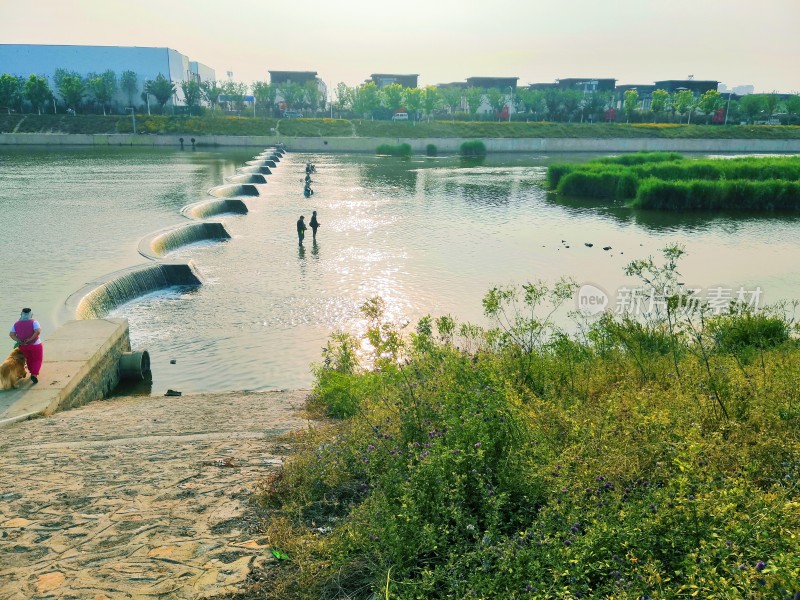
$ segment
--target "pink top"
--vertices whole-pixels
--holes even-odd
[[[38,321],[28,319],[30,320],[18,321],[12,326],[11,331],[13,333],[21,340],[25,340],[31,337],[35,330],[41,330]],[[30,344],[25,345],[37,345],[42,343],[40,336],[35,341]]]

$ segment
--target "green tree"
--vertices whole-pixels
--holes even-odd
[[[750,94],[742,97],[739,102],[739,107],[750,122],[755,121],[760,115],[766,111],[766,103],[763,95],[759,94]]]
[[[86,94],[86,85],[83,79],[79,74],[62,69],[56,69],[54,76],[54,80],[59,93],[64,100],[67,106],[72,108],[76,112]]]
[[[42,113],[42,104],[52,97],[52,93],[45,78],[32,74],[25,83],[23,88],[25,97],[30,101],[33,107],[37,110],[40,116]]]
[[[767,118],[771,118],[775,113],[777,109],[779,102],[779,95],[774,91],[769,94],[764,94],[765,111],[767,116]]]
[[[261,107],[265,117],[269,116],[274,108],[277,89],[272,85],[265,81],[255,81],[252,85],[253,94],[257,104],[257,106]]]
[[[281,85],[280,90],[280,94],[286,107],[290,109],[296,109],[301,108],[305,100],[305,88],[299,83],[290,82]]]
[[[584,117],[591,122],[602,121],[602,114],[611,102],[611,93],[594,92],[584,95],[581,105]]]
[[[699,110],[705,114],[707,123],[708,123],[712,115],[720,108],[721,108],[724,102],[720,93],[715,90],[707,90],[700,98],[697,103]]]
[[[304,103],[310,110],[315,111],[319,109],[322,98],[321,97],[321,92],[316,81],[309,81],[304,84]]]
[[[349,87],[343,82],[339,82],[336,86],[335,91],[335,98],[336,96],[335,106],[340,113],[344,111],[352,110],[353,104],[353,89]]]
[[[108,70],[101,74],[96,74],[92,73],[87,76],[87,86],[96,100],[101,104],[103,110],[103,114],[106,115],[106,104],[112,100],[117,88],[116,73],[112,70]]]
[[[583,98],[582,94],[577,90],[570,89],[561,91],[562,100],[561,100],[565,118],[569,123],[578,114],[581,104]]]
[[[439,95],[441,96],[443,104],[447,106],[453,116],[461,107],[462,99],[464,94],[463,89],[455,86],[449,86],[439,89]]]
[[[397,83],[394,83],[386,86],[382,89],[384,102],[384,106],[391,111],[394,112],[399,109],[402,108],[404,95],[404,90],[403,86]]]
[[[127,96],[129,105],[133,107],[133,98],[138,89],[138,79],[136,73],[130,70],[122,71],[119,84],[121,90]]]
[[[146,93],[154,96],[161,107],[162,115],[164,112],[165,106],[172,97],[176,90],[176,86],[162,74],[159,73],[157,77],[153,80],[148,81],[146,85]]]
[[[429,85],[424,88],[423,93],[423,109],[430,122],[431,117],[442,100],[437,87]]]
[[[796,116],[800,115],[800,95],[796,94],[793,94],[786,99],[785,104],[785,109],[790,120],[791,121]]]
[[[507,103],[507,96],[497,88],[490,88],[486,90],[486,100],[494,112],[496,117],[499,117],[499,113]]]
[[[213,114],[217,105],[219,104],[219,97],[221,93],[221,88],[218,82],[210,80],[200,82],[200,87],[202,99],[207,102],[212,111]]]
[[[404,103],[407,110],[411,115],[416,123],[416,117],[423,105],[423,90],[416,88],[406,88],[404,91]]]
[[[484,96],[486,92],[483,88],[474,87],[466,88],[465,94],[469,112],[473,115],[477,115],[479,109],[483,101]]]
[[[631,118],[639,106],[639,95],[637,90],[633,89],[625,90],[623,104],[623,109],[626,115],[627,121],[630,122]]]
[[[654,114],[654,121],[656,121],[659,114],[663,113],[666,110],[670,95],[666,90],[661,89],[657,89],[652,92],[651,105],[651,110]]]
[[[5,107],[9,115],[13,105],[17,104],[21,91],[21,83],[20,78],[7,74],[3,74],[0,78],[0,107]]]
[[[194,79],[190,79],[189,81],[182,81],[180,85],[183,92],[186,104],[189,110],[189,114],[196,113],[201,101],[202,93],[201,95],[200,85],[198,81]]]
[[[671,103],[677,113],[681,115],[688,114],[687,124],[691,122],[692,113],[695,107],[695,97],[691,90],[682,90],[673,93],[671,99]]]
[[[247,93],[247,85],[243,83],[227,80],[222,85],[222,93],[226,96],[228,104],[229,110],[233,110],[239,112],[244,109],[244,100]]]
[[[13,105],[17,104],[21,93],[22,83],[18,77],[7,74],[3,74],[0,78],[0,107],[4,107],[11,115],[11,110]]]
[[[374,82],[370,81],[356,89],[356,95],[354,99],[354,111],[363,114],[368,114],[372,115],[380,106],[380,99],[379,90],[377,86]]]

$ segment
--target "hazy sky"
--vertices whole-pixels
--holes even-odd
[[[315,70],[331,89],[340,81],[357,86],[372,73],[417,73],[420,86],[456,81],[472,76],[519,76],[519,85],[572,77],[590,78],[613,77],[621,84],[648,84],[657,79],[713,79],[732,86],[752,83],[758,91],[800,92],[800,0],[509,0],[494,2],[483,0],[350,0],[293,2],[274,0],[39,0],[0,0],[3,43],[106,45],[170,47],[216,70],[218,79],[231,70],[235,81],[268,80],[267,70]]]

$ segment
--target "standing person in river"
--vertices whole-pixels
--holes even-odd
[[[320,226],[320,225],[317,219],[317,211],[315,210],[312,214],[309,224],[312,230],[312,240],[315,241],[316,237],[317,230]]]
[[[19,320],[12,327],[9,335],[11,339],[18,343],[21,351],[26,359],[27,368],[30,372],[33,384],[38,383],[38,377],[43,360],[43,346],[40,336],[41,330],[39,322],[33,319],[32,309],[28,308],[23,308]]]
[[[304,217],[305,216],[301,215],[297,222],[297,232],[300,246],[303,244],[304,236],[305,232],[307,228],[304,222]]]

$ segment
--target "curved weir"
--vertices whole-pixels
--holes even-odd
[[[248,166],[262,166],[274,168],[277,166],[274,160],[260,159],[258,160],[252,160],[245,163]]]
[[[258,190],[255,185],[247,184],[224,184],[210,189],[208,193],[214,196],[222,198],[230,198],[240,196],[258,196],[259,194]]]
[[[270,168],[265,166],[245,166],[237,169],[238,172],[247,174],[258,173],[267,175],[271,174]]]
[[[114,309],[141,296],[158,291],[180,286],[189,286],[194,287],[203,284],[192,263],[160,263],[118,272],[109,276],[108,280],[93,282],[66,300],[68,308],[77,300],[74,316],[79,320],[102,318]]]
[[[208,200],[199,202],[186,206],[181,209],[181,213],[188,218],[201,219],[224,214],[246,214],[249,212],[245,203],[239,199],[223,199],[221,200]]]
[[[242,184],[246,183],[255,184],[266,184],[267,182],[265,175],[252,173],[253,174],[241,174],[227,177],[226,180],[231,183],[235,183]]]
[[[230,235],[222,223],[214,222],[207,223],[193,223],[149,236],[140,242],[138,250],[143,256],[154,259],[160,258],[182,246],[206,240],[225,240],[230,239]]]

